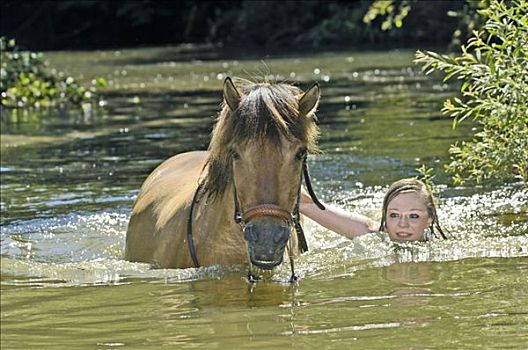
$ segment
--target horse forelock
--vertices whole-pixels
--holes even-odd
[[[239,106],[235,111],[231,111],[225,102],[220,113],[213,131],[209,149],[210,155],[206,166],[208,172],[205,179],[205,187],[210,196],[215,196],[224,192],[232,175],[232,145],[256,143],[268,144],[280,147],[281,143],[281,137],[291,140],[298,140],[305,145],[308,151],[313,153],[319,151],[316,144],[317,128],[311,117],[300,115],[298,101],[302,93],[299,88],[286,84],[280,84],[261,83],[248,85],[242,87],[242,94]]]

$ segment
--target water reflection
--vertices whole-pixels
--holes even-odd
[[[435,282],[438,278],[438,272],[433,263],[395,263],[382,268],[383,276],[386,280],[394,283],[400,286],[421,287],[429,285]]]
[[[434,291],[430,286],[439,280],[439,270],[433,263],[396,263],[391,265],[383,267],[382,272],[383,278],[390,282],[394,285],[391,295],[395,297],[390,301],[397,309],[406,308],[424,307],[431,303]],[[432,320],[426,315],[415,315],[411,317],[398,317],[405,325],[414,327],[419,326],[423,327],[428,324]]]

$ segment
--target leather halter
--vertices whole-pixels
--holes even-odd
[[[280,218],[286,221],[290,224],[293,223],[296,231],[299,242],[299,250],[303,253],[308,250],[306,239],[300,221],[299,207],[302,181],[303,177],[305,181],[307,189],[313,201],[321,210],[325,210],[324,205],[318,200],[312,187],[308,169],[306,162],[306,154],[303,159],[302,168],[296,202],[293,213],[274,204],[262,204],[252,207],[243,213],[241,212],[235,183],[233,182],[235,208],[234,221],[243,225],[258,216],[271,216]],[[200,267],[193,240],[193,230],[192,226],[194,207],[198,200],[198,195],[204,183],[199,183],[193,197],[188,218],[187,233],[187,240],[189,251],[195,267]]]

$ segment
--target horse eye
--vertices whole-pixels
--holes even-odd
[[[231,151],[233,160],[239,160],[241,158],[239,154],[239,153],[234,150]]]
[[[297,152],[296,157],[299,160],[301,160],[305,158],[307,154],[307,150],[303,148],[304,149],[301,149]]]

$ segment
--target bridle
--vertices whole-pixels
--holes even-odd
[[[301,253],[308,251],[308,246],[300,220],[299,206],[300,202],[302,181],[304,177],[307,190],[313,201],[321,210],[325,210],[324,206],[318,199],[313,190],[309,174],[307,163],[307,157],[305,154],[302,160],[302,167],[296,201],[292,212],[289,211],[275,204],[266,203],[257,205],[250,208],[243,213],[241,209],[238,197],[235,181],[233,179],[234,203],[234,221],[242,226],[242,231],[246,224],[255,218],[260,216],[275,217],[285,220],[289,225],[293,224],[297,234],[299,249]],[[194,194],[190,209],[187,226],[187,238],[188,246],[191,258],[195,267],[200,267],[193,240],[193,229],[192,222],[194,211],[194,207],[198,200],[198,195],[203,186],[203,182],[200,182]],[[293,258],[293,253],[290,246],[289,251],[289,255],[292,274],[290,281],[295,281],[296,277],[294,273]],[[250,270],[248,274],[248,278],[251,282],[258,280],[251,272],[251,262],[250,264]]]

